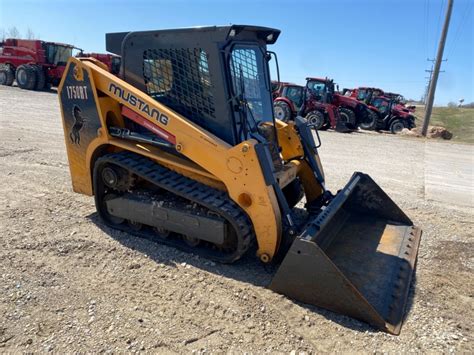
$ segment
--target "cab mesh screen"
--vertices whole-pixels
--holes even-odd
[[[234,49],[232,52],[232,59],[231,72],[235,93],[241,93],[241,87],[244,86],[245,95],[247,99],[261,99],[260,94],[259,83],[260,77],[257,65],[257,60],[255,50],[246,48],[244,49]]]
[[[215,107],[208,65],[207,54],[199,48],[180,48],[178,49],[149,49],[144,52],[143,73],[148,94],[161,103],[167,106],[185,117],[199,124],[205,122],[207,117],[211,117],[215,118]]]

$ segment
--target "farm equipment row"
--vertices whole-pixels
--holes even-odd
[[[411,129],[415,127],[414,106],[405,106],[403,95],[392,93],[384,93],[381,89],[371,88],[344,89],[342,94],[335,90],[335,85],[333,79],[307,77],[305,86],[284,82],[272,82],[275,115],[278,119],[287,122],[298,116],[303,117],[317,129],[333,129],[346,132],[360,127],[365,130],[388,130],[393,133],[399,133],[405,128]]]

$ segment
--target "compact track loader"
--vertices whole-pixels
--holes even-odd
[[[78,193],[94,196],[98,213],[104,223],[113,228],[149,238],[224,263],[235,262],[254,244],[262,263],[283,260],[269,287],[292,298],[355,317],[393,334],[399,334],[416,259],[421,232],[368,175],[356,172],[344,188],[334,195],[326,189],[323,170],[317,149],[319,142],[318,134],[300,117],[287,124],[274,119],[269,66],[273,53],[267,51],[267,45],[276,41],[281,31],[269,28],[234,25],[230,26],[106,34],[107,50],[122,57],[120,75],[114,76],[103,64],[92,58],[70,58],[59,88],[60,103],[73,188]]]

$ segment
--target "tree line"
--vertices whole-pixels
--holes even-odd
[[[3,41],[8,38],[30,39],[39,39],[39,35],[34,33],[32,29],[28,27],[25,33],[23,34],[20,32],[16,26],[13,26],[7,29],[4,28],[0,28],[0,42]]]

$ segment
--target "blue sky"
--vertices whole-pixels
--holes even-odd
[[[29,28],[43,39],[74,44],[88,51],[105,51],[104,33],[110,32],[196,26],[200,25],[251,24],[280,28],[282,33],[277,43],[270,48],[278,53],[282,80],[303,83],[306,76],[326,76],[334,78],[341,88],[367,85],[380,87],[388,91],[400,92],[408,98],[419,99],[424,92],[426,71],[431,65],[426,59],[435,57],[435,48],[441,29],[447,0],[413,0],[303,1],[280,0],[200,1],[140,1],[66,1],[54,0],[44,1],[0,0],[0,30],[15,26],[23,33]],[[440,74],[435,102],[440,105],[463,98],[468,102],[474,101],[473,45],[474,29],[473,22],[474,2],[470,0],[455,0],[453,14],[445,54],[448,60],[441,68],[447,72]]]

